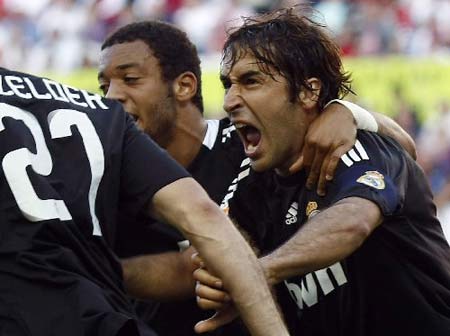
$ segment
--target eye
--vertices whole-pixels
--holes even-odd
[[[256,84],[259,82],[253,77],[250,77],[246,78],[243,82],[244,85],[251,85]]]
[[[139,77],[129,76],[124,77],[124,82],[128,84],[132,84],[136,83],[139,79]]]
[[[99,86],[99,90],[102,92],[103,96],[107,96],[106,95],[109,89],[109,84],[100,84]]]
[[[231,81],[229,80],[223,79],[225,80],[221,80],[223,88],[226,90],[224,91],[228,91],[231,86]]]

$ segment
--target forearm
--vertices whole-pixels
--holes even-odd
[[[183,252],[171,252],[133,257],[121,260],[126,290],[132,296],[143,299],[151,299],[160,301],[179,300],[194,296],[195,281],[192,276],[195,266],[189,261],[194,249],[189,249]]]
[[[382,114],[368,111],[359,106],[349,101],[336,99],[330,102],[331,103],[339,104],[345,107],[352,114],[358,129],[377,132],[377,133],[394,138],[416,161],[417,156],[415,143],[410,135],[392,119]]]
[[[316,215],[310,220],[288,241],[272,253],[260,259],[265,270],[269,283],[273,285],[293,276],[306,274],[316,270],[324,268],[344,259],[356,250],[368,236],[381,222],[381,215],[378,206],[371,202],[360,198],[347,198],[335,204],[328,209]]]
[[[372,114],[377,122],[379,128],[377,133],[384,135],[394,138],[410,155],[416,161],[417,156],[415,143],[410,135],[393,120],[386,116],[378,113],[372,112]]]
[[[177,228],[189,239],[202,257],[208,269],[221,278],[226,289],[230,294],[250,332],[254,335],[288,335],[268,287],[261,267],[250,247],[229,220],[215,204],[210,200],[201,188],[187,180],[183,182],[187,188],[171,190],[179,197],[182,193],[186,202],[167,202],[167,198],[172,198],[170,189],[161,197],[154,196],[154,206],[159,214],[169,223],[176,224]],[[189,193],[184,194],[188,189]]]

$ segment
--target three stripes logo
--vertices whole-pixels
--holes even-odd
[[[229,139],[231,138],[231,133],[236,130],[235,126],[234,125],[230,125],[229,127],[223,129],[222,132],[222,140],[221,138],[222,143],[224,143]]]
[[[286,225],[290,225],[297,222],[298,204],[297,202],[293,202],[290,207],[285,217],[285,221]]]
[[[355,146],[349,151],[345,154],[341,156],[341,159],[347,167],[351,167],[355,162],[358,162],[364,160],[369,160],[367,153],[363,147],[359,140],[356,140]]]
[[[234,194],[237,189],[239,181],[247,177],[250,173],[251,166],[250,165],[251,162],[249,158],[245,158],[241,163],[240,170],[241,168],[241,170],[237,177],[233,180],[231,184],[228,188],[228,191],[221,203],[220,207],[227,215],[229,211],[229,201],[233,198]]]

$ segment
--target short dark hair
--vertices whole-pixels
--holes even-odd
[[[197,91],[192,100],[196,107],[203,113],[204,108],[201,87],[201,75],[200,60],[195,45],[190,41],[185,32],[171,24],[158,21],[143,21],[125,25],[110,35],[101,46],[101,50],[114,45],[139,40],[143,41],[151,50],[154,56],[159,62],[163,77],[166,81],[171,82],[178,76],[184,72],[189,71],[196,76],[198,84]]]
[[[309,16],[315,12],[311,8],[303,6],[296,6],[251,17],[244,17],[242,26],[230,29],[223,49],[222,64],[231,69],[238,60],[247,52],[251,52],[257,60],[261,69],[269,74],[268,67],[272,67],[288,81],[289,91],[291,102],[297,101],[299,93],[302,87],[311,88],[307,82],[308,78],[315,77],[321,80],[322,86],[318,101],[319,107],[323,108],[328,101],[345,96],[348,92],[352,92],[350,74],[344,71],[340,56],[340,49],[325,31],[324,26],[312,20]],[[297,13],[303,10],[303,15]]]

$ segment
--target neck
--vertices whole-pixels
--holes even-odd
[[[207,125],[200,112],[193,105],[179,111],[177,120],[174,131],[172,140],[166,147],[166,149],[171,156],[181,165],[186,168],[189,166],[198,154],[201,148],[202,143],[206,133]]]

